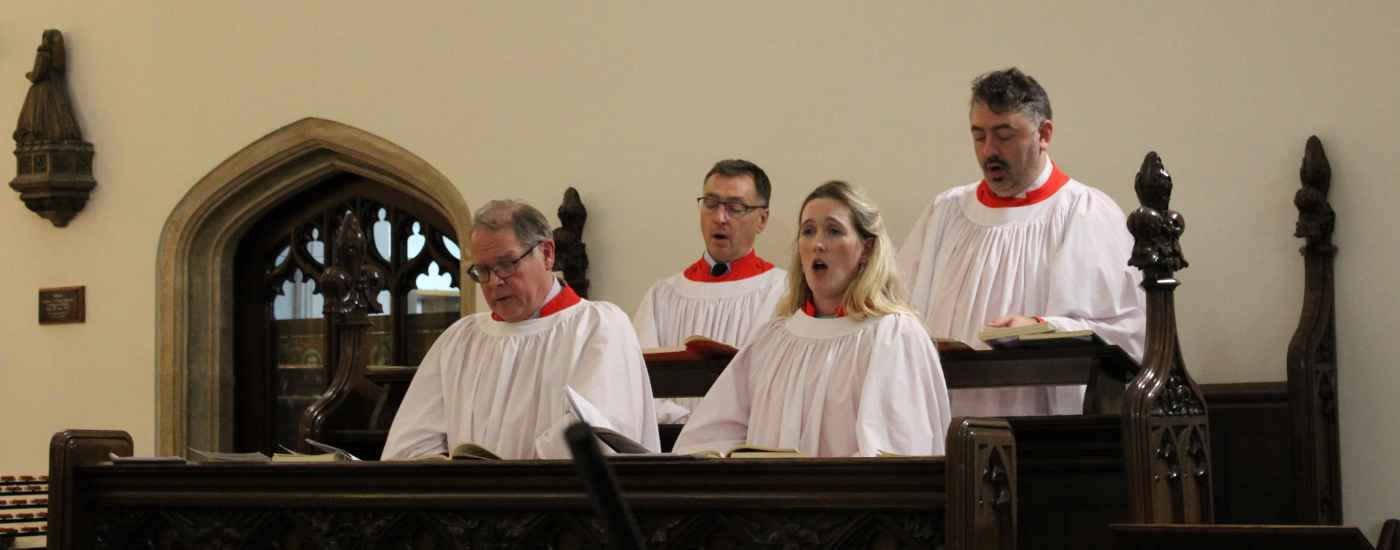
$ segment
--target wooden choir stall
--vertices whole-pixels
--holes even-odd
[[[1199,385],[1191,379],[1177,335],[1174,299],[1176,272],[1187,267],[1179,242],[1184,218],[1168,208],[1173,182],[1155,153],[1148,154],[1134,183],[1141,205],[1128,219],[1135,242],[1131,264],[1141,269],[1148,298],[1146,350],[1140,366],[1117,346],[940,352],[949,388],[1088,384],[1082,415],[956,420],[949,431],[946,458],[692,460],[684,457],[611,460],[649,548],[1168,548],[1284,533],[1245,525],[1231,530],[1207,524],[1334,525],[1341,522],[1332,264],[1334,215],[1326,200],[1330,175],[1320,141],[1308,141],[1296,203],[1300,212],[1296,235],[1306,239],[1304,312],[1288,352],[1288,382]],[[202,547],[357,550],[375,548],[601,548],[607,544],[567,461],[521,461],[427,464],[365,462],[309,465],[113,465],[107,453],[130,454],[131,442],[124,433],[71,431],[55,435],[52,451],[51,547],[59,550]],[[366,307],[350,293],[326,292],[327,311],[335,313],[341,348],[332,386],[301,420],[301,438],[327,442],[368,459],[377,458],[414,368],[366,368],[360,339]],[[728,363],[725,359],[648,365],[656,397],[702,397]],[[1307,528],[1278,535],[1287,540],[1315,532],[1350,545],[1360,534],[1353,528]],[[366,280],[358,265],[340,265],[340,290]],[[662,426],[663,440],[674,440],[680,426]]]
[[[1147,349],[1141,367],[1117,346],[940,352],[949,388],[1088,384],[1083,415],[1008,418],[1018,441],[1020,544],[1027,548],[1122,548],[1107,529],[1113,523],[1335,524],[1340,522],[1335,347],[1335,327],[1332,321],[1331,233],[1334,217],[1326,202],[1329,174],[1321,143],[1309,139],[1297,201],[1301,213],[1296,235],[1309,239],[1303,250],[1307,275],[1302,319],[1289,351],[1288,382],[1198,385],[1190,378],[1177,340],[1174,307],[1175,271],[1185,267],[1178,239],[1184,226],[1181,216],[1168,208],[1172,180],[1154,153],[1146,158],[1134,185],[1143,204],[1129,224],[1136,240],[1133,264],[1144,271],[1143,285],[1149,296]],[[341,365],[357,392],[328,393],[303,419],[303,434],[377,456],[414,369],[367,369],[357,364]],[[701,397],[727,365],[727,359],[649,364],[655,397]],[[361,413],[338,416],[333,423],[314,425],[313,416],[352,401]],[[661,426],[664,446],[678,434],[681,426]]]

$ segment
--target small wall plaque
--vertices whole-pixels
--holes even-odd
[[[85,286],[39,289],[39,325],[78,323],[85,323]]]

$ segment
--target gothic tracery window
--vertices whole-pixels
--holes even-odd
[[[354,212],[371,241],[367,260],[386,275],[386,289],[377,296],[383,313],[372,315],[364,351],[370,366],[417,366],[439,334],[460,317],[460,252],[450,225],[444,217],[413,197],[356,175],[341,174],[293,197],[265,216],[240,242],[235,262],[236,340],[235,420],[236,450],[274,452],[281,445],[296,449],[298,426],[302,413],[324,393],[336,367],[336,334],[323,312],[318,281],[334,253],[334,234],[346,212]]]

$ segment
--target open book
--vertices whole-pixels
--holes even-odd
[[[933,342],[937,351],[967,351],[972,350],[971,346],[957,339],[951,338],[932,338]]]
[[[241,453],[221,453],[201,450],[190,448],[189,450],[202,459],[195,462],[231,462],[254,463],[261,463],[270,462],[270,457],[259,452]]]
[[[501,457],[486,447],[472,442],[465,442],[457,445],[447,454],[433,454],[402,458],[393,458],[381,459],[385,462],[412,462],[435,461],[466,460],[502,460]]]
[[[360,459],[339,448],[312,440],[306,439],[307,443],[326,452],[318,455],[300,453],[282,446],[285,453],[277,453],[273,455],[271,461],[275,463],[290,462],[335,462],[360,461]]]
[[[642,349],[646,362],[670,362],[733,357],[739,350],[734,347],[703,336],[696,335],[686,338],[683,345],[657,348]]]
[[[1056,323],[1049,321],[1018,327],[993,328],[979,333],[978,337],[994,348],[1003,349],[1031,347],[1052,347],[1097,344],[1105,344],[1103,340],[1091,330],[1079,331],[1066,331]]]
[[[731,449],[722,455],[718,451],[706,450],[690,452],[692,455],[711,458],[806,458],[809,453],[792,448],[773,448],[747,445],[743,445]]]
[[[590,425],[599,439],[616,453],[625,454],[644,454],[653,452],[640,444],[617,431],[617,423],[569,386],[565,386],[567,401],[571,411],[577,418]]]

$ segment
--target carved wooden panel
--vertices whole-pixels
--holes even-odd
[[[131,453],[130,439],[122,432],[66,432],[56,435],[51,450],[56,508],[50,545],[54,550],[276,549],[289,550],[603,549],[609,546],[571,461],[483,461],[440,463],[207,464],[192,465],[112,464],[105,461],[108,452]],[[678,458],[614,459],[610,461],[649,549],[847,549],[1015,548],[1016,470],[1015,444],[1005,420],[968,419],[972,424],[949,435],[948,449],[959,457],[957,472],[950,471],[951,457],[687,460]]]
[[[312,510],[242,511],[234,510],[98,509],[95,515],[97,534],[95,550],[466,550],[477,549],[526,550],[607,549],[606,536],[589,512],[475,512],[447,510],[371,511],[349,510]],[[720,549],[787,550],[850,549],[906,550],[944,548],[942,514],[843,511],[794,513],[710,512],[696,514],[644,512],[637,514],[648,548],[673,550],[716,550]]]
[[[948,440],[947,455],[949,476],[959,480],[950,485],[948,527],[950,550],[1014,550],[1017,546],[1017,457],[1016,442],[1006,419],[971,418],[957,417],[951,422]]]

